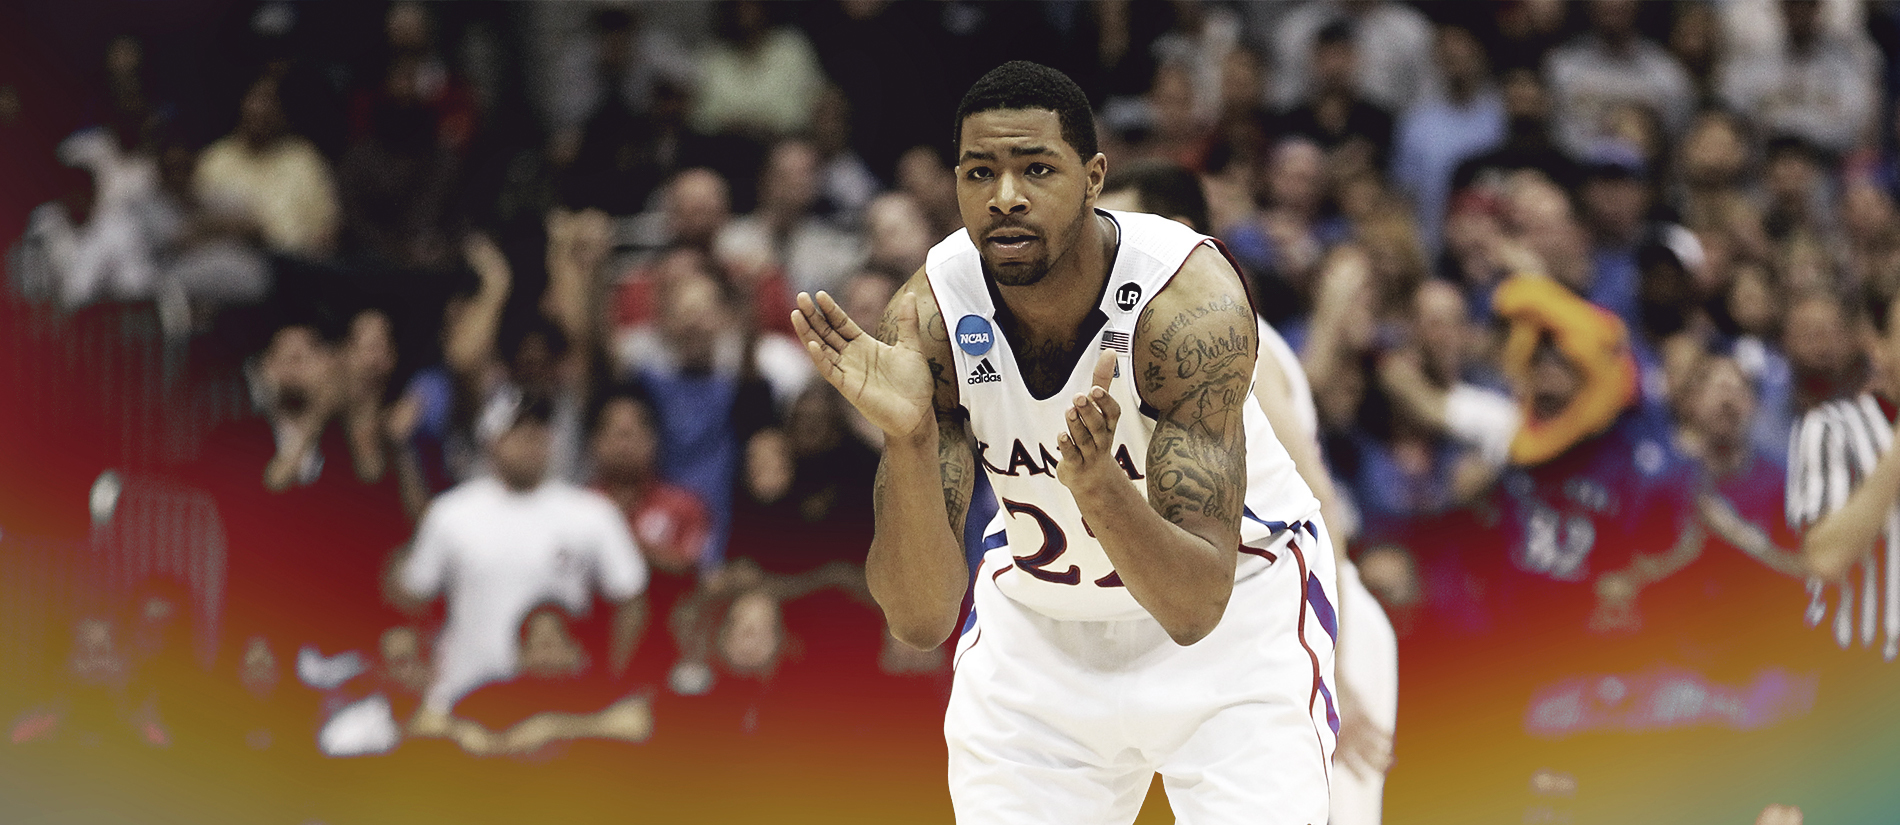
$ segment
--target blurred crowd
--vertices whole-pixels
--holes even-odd
[[[1401,634],[1402,709],[1391,805],[1439,810],[1401,777],[1464,773],[1470,793],[1557,815],[1603,788],[1667,782],[1632,754],[1639,734],[1734,750],[1834,709],[1829,654],[1894,659],[1900,620],[1834,636],[1828,598],[1800,562],[1784,499],[1792,426],[1805,411],[1884,379],[1862,351],[1863,294],[1900,274],[1900,111],[1893,106],[1900,5],[1838,1],[1388,3],[1381,0],[838,3],[202,4],[197,24],[132,11],[114,23],[40,11],[58,37],[0,61],[10,341],[101,323],[157,352],[165,450],[124,446],[95,484],[72,597],[51,608],[4,698],[12,748],[210,748],[279,758],[418,753],[536,758],[584,743],[649,743],[669,727],[755,731],[800,712],[769,688],[798,669],[921,696],[913,708],[934,723],[950,662],[891,642],[863,586],[879,433],[818,379],[789,330],[792,295],[826,289],[861,323],[876,316],[937,240],[961,229],[951,168],[951,112],[968,83],[1005,59],[1028,58],[1068,71],[1093,97],[1110,171],[1182,169],[1199,180],[1205,213],[1176,214],[1223,241],[1248,278],[1257,310],[1293,345],[1313,382],[1326,459],[1347,502],[1354,559]],[[1472,729],[1514,744],[1456,767],[1430,764]],[[51,386],[111,385],[109,371],[81,363]],[[1871,570],[1852,582],[1869,617],[1879,602]],[[855,665],[817,654],[838,639]]]

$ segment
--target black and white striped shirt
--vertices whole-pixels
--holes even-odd
[[[1827,402],[1804,414],[1791,431],[1786,512],[1790,527],[1803,532],[1842,506],[1884,453],[1892,447],[1893,423],[1873,394],[1863,394],[1858,397]],[[1889,507],[1882,537],[1837,586],[1813,578],[1807,583],[1810,599],[1805,618],[1811,627],[1829,623],[1836,643],[1845,650],[1857,644],[1870,649],[1878,637],[1884,658],[1891,661],[1900,655],[1900,507]]]

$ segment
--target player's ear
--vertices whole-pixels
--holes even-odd
[[[1100,196],[1106,180],[1107,159],[1105,154],[1098,152],[1085,163],[1087,187],[1085,201],[1088,205],[1092,206]]]

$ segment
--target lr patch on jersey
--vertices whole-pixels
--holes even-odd
[[[973,357],[982,356],[990,350],[993,344],[993,331],[990,322],[982,316],[971,314],[962,317],[957,324],[956,333],[956,343],[965,353]]]
[[[1130,281],[1117,288],[1115,294],[1115,305],[1124,312],[1132,311],[1140,301],[1142,290],[1138,283]]]

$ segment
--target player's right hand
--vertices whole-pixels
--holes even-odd
[[[864,332],[825,291],[815,296],[800,292],[791,320],[817,371],[871,422],[893,438],[915,438],[926,426],[932,426],[933,381],[928,362],[922,352],[915,294],[907,291],[896,297],[893,307],[894,333],[890,344]]]

